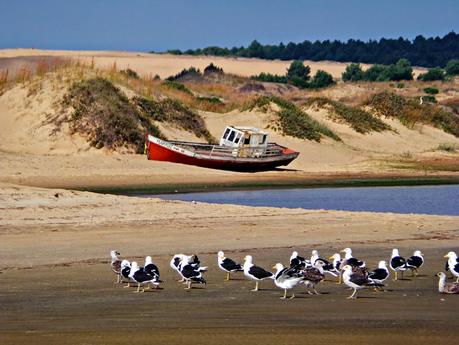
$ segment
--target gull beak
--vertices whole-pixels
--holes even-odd
[[[335,257],[331,256],[327,259],[331,260],[334,259],[334,258]]]
[[[445,255],[444,258],[449,258],[449,256],[447,255]]]
[[[273,266],[272,269],[275,269],[276,267],[277,266]]]

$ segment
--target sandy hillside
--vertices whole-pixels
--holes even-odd
[[[409,129],[394,121],[383,119],[395,130],[364,135],[359,134],[346,125],[331,121],[326,110],[306,109],[315,119],[326,124],[342,138],[342,143],[325,137],[320,143],[284,136],[269,128],[275,115],[274,111],[263,113],[257,110],[247,112],[236,110],[224,114],[208,112],[200,112],[213,136],[218,139],[226,125],[253,126],[268,130],[272,140],[300,152],[300,157],[288,166],[289,171],[280,171],[255,174],[242,174],[198,168],[160,162],[149,162],[141,155],[125,155],[91,148],[84,137],[71,133],[67,122],[68,110],[61,106],[62,98],[77,75],[60,75],[35,79],[25,85],[19,84],[9,89],[0,96],[0,153],[3,165],[0,174],[1,181],[51,186],[57,181],[59,186],[93,186],[99,183],[113,185],[164,183],[197,183],[231,181],[261,181],[306,179],[335,174],[394,174],[392,167],[381,167],[380,160],[393,159],[402,155],[456,159],[457,155],[434,150],[441,144],[459,145],[459,139],[438,129],[425,125]],[[156,60],[164,62],[168,67],[183,68],[177,61],[198,61],[202,58],[128,53],[92,52],[94,56],[103,59],[111,59],[115,56],[147,64]],[[16,56],[40,56],[45,53],[56,56],[67,55],[85,57],[89,52],[40,51],[32,50],[2,50],[0,56],[12,58]],[[229,72],[244,74],[245,67],[251,70],[251,64],[267,64],[271,66],[285,63],[278,61],[261,61],[249,59],[222,59],[220,61],[235,67],[233,71],[223,68]],[[170,139],[202,141],[193,134],[166,123],[157,123],[162,132]],[[340,98],[352,91],[357,95],[365,92],[362,85],[341,85],[322,91]],[[135,92],[122,85],[121,90],[129,97],[135,96]],[[407,172],[403,170],[396,174],[425,174],[421,171]],[[205,60],[203,66],[211,60]],[[372,89],[378,85],[369,85]],[[334,67],[340,64],[331,63]]]
[[[81,59],[83,61],[89,62],[93,59],[97,67],[110,68],[116,62],[117,67],[121,69],[130,68],[143,75],[153,75],[157,74],[162,78],[166,78],[179,72],[183,69],[193,66],[202,70],[211,63],[213,63],[222,68],[228,73],[244,76],[250,76],[265,72],[282,75],[284,74],[291,61],[281,61],[277,60],[271,61],[252,58],[233,58],[198,56],[178,56],[166,54],[151,54],[139,52],[84,51],[47,50],[29,49],[4,49],[0,51],[0,58],[27,57],[47,56],[60,57],[69,57]],[[314,74],[318,69],[322,69],[333,75],[334,78],[340,78],[347,64],[330,61],[322,61],[318,62],[305,60],[305,63],[311,67],[311,73]],[[415,75],[425,71],[424,68],[414,68]],[[9,68],[15,68],[11,63]],[[20,64],[25,62],[21,60]],[[369,66],[363,65],[364,68]],[[2,68],[0,61],[0,69]]]

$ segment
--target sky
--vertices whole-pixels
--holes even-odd
[[[162,1],[142,0],[0,0],[0,48],[40,48],[44,49],[158,51],[173,49],[201,48],[214,45],[224,47],[245,46],[255,39],[264,44],[273,44],[314,40],[334,39],[345,40],[352,38],[366,40],[371,39],[404,37],[412,39],[419,34],[426,36],[442,36],[451,31],[459,32],[459,0],[380,0],[282,0],[277,1],[267,0],[166,0]]]

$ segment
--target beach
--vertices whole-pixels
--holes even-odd
[[[459,183],[458,153],[437,149],[442,144],[458,145],[458,138],[438,128],[422,124],[408,128],[396,120],[384,118],[392,131],[361,134],[342,123],[333,121],[324,109],[307,109],[313,118],[326,124],[341,137],[342,141],[325,138],[319,142],[291,137],[270,129],[270,139],[300,152],[300,157],[288,166],[274,171],[255,173],[237,173],[148,160],[145,155],[93,148],[84,136],[71,132],[66,122],[57,130],[50,118],[61,115],[62,110],[57,105],[70,85],[50,79],[42,80],[39,91],[31,93],[32,86],[17,84],[0,95],[0,281],[0,342],[7,344],[72,344],[177,343],[266,344],[309,342],[352,344],[380,343],[403,344],[410,342],[429,344],[459,341],[455,317],[459,302],[456,297],[437,294],[437,272],[444,269],[444,255],[459,244],[459,217],[429,215],[256,207],[175,201],[119,195],[145,191],[156,193],[282,187]],[[345,298],[352,293],[330,276],[317,287],[324,294],[317,296],[307,295],[303,287],[296,288],[297,299],[280,302],[281,291],[270,281],[263,282],[258,293],[249,292],[253,284],[239,276],[227,283],[223,283],[224,273],[217,268],[216,253],[221,250],[240,262],[246,254],[253,255],[256,263],[268,269],[278,262],[286,264],[294,249],[307,256],[315,248],[326,258],[346,247],[352,247],[356,256],[367,261],[368,267],[375,268],[379,260],[389,260],[392,248],[399,248],[405,257],[418,248],[426,254],[426,263],[418,277],[396,282],[388,281],[387,292],[362,291],[358,300],[350,301]],[[118,68],[131,67],[143,75],[154,71],[165,77],[191,65],[202,68],[212,61],[229,73],[245,76],[258,72],[284,73],[288,62],[241,59],[176,56],[120,52],[13,50],[0,50],[1,63],[18,66],[34,57],[71,57],[94,62],[101,68],[109,68],[115,60]],[[113,283],[117,277],[110,271],[109,251],[119,250],[122,256],[143,264],[145,255],[151,255],[160,268],[163,290],[138,294]],[[198,111],[210,133],[218,139],[226,125],[248,125],[268,129],[274,113],[254,109],[221,113]],[[186,292],[169,266],[170,259],[175,253],[197,254],[209,271],[205,274],[208,284]],[[160,123],[169,139],[204,140],[179,128]],[[324,68],[339,76],[346,64],[320,62],[311,64],[311,69]],[[328,93],[341,95],[348,91],[365,92],[362,86],[337,85]],[[453,90],[443,92],[440,97],[455,96]]]

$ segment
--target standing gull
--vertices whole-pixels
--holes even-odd
[[[394,248],[392,252],[390,263],[390,268],[395,272],[395,276],[394,281],[398,280],[398,272],[400,271],[402,275],[402,280],[403,278],[403,272],[407,270],[407,264],[405,258],[401,257],[398,249]]]
[[[418,269],[422,267],[424,263],[423,253],[419,250],[415,250],[417,251],[414,251],[413,255],[406,260],[408,269],[410,269],[412,273],[413,276],[413,274],[417,276],[418,274]]]
[[[314,265],[317,260],[321,260],[323,263],[322,268],[325,273],[328,273],[336,277],[338,275],[337,272],[334,272],[334,268],[333,264],[326,260],[327,259],[320,258],[319,254],[317,250],[312,250],[311,259],[311,265],[314,266]]]
[[[230,279],[230,273],[235,272],[239,272],[243,271],[243,269],[241,265],[236,263],[236,262],[229,258],[226,258],[223,251],[219,251],[217,256],[219,268],[227,273],[227,277],[226,277],[225,281],[229,281]]]
[[[252,260],[253,262],[252,256],[248,255],[245,258],[245,259],[243,267],[244,271],[244,275],[248,278],[252,280],[255,280],[256,282],[255,288],[250,291],[258,291],[258,287],[259,281],[269,278],[274,280],[274,276],[273,273],[267,271],[260,267],[253,265]]]
[[[121,264],[122,260],[119,257],[120,253],[119,252],[115,250],[111,250],[110,252],[111,258],[111,268],[113,272],[117,275],[117,281],[114,283],[120,283],[121,281]]]
[[[440,272],[436,275],[439,277],[439,283],[438,288],[440,293],[449,294],[459,294],[459,283],[455,282],[456,283],[446,283],[446,274],[442,272]]]
[[[148,274],[153,277],[158,284],[161,282],[160,277],[159,269],[158,268],[153,262],[151,256],[147,256],[145,260],[144,271]],[[158,287],[156,284],[155,287]]]
[[[382,284],[389,276],[389,271],[387,267],[386,261],[383,260],[378,262],[378,268],[374,270],[369,273],[368,278],[375,282],[375,283]]]
[[[181,276],[179,268],[179,264],[180,265],[182,261],[190,262],[192,258],[192,256],[188,256],[183,254],[175,254],[172,258],[170,262],[170,267],[179,274],[182,278],[179,282],[184,282],[185,279]]]
[[[291,256],[290,259],[290,267],[298,268],[302,268],[306,267],[308,263],[306,261],[304,257],[299,256],[297,251],[293,251]]]
[[[321,259],[317,259],[315,262],[313,267],[307,267],[299,272],[303,278],[303,282],[306,286],[308,288],[308,294],[313,294],[309,290],[311,286],[313,290],[313,293],[318,295],[321,294],[315,289],[315,285],[324,280],[324,272],[323,267],[327,264]]]
[[[459,258],[458,258],[456,253],[452,251],[450,251],[443,257],[448,258],[448,267],[451,273],[455,278],[456,276],[456,282],[459,282]]]
[[[339,280],[337,283],[337,284],[341,284],[342,277],[341,276],[340,269],[342,260],[341,259],[341,255],[338,253],[336,253],[329,257],[329,260],[333,260],[332,264],[333,266],[333,272],[337,273],[339,278]]]
[[[159,284],[156,280],[156,278],[152,276],[145,272],[144,268],[138,266],[137,262],[133,261],[131,267],[131,271],[129,275],[129,276],[133,281],[137,283],[137,291],[135,292],[140,292],[140,286],[148,285],[149,283],[155,286]],[[142,288],[142,292],[146,291],[144,290],[146,289]]]
[[[275,285],[280,288],[284,290],[284,295],[280,299],[287,299],[287,290],[292,289],[301,282],[303,278],[299,272],[293,267],[288,268],[284,268],[281,263],[277,263],[272,269],[276,269],[274,280]],[[291,299],[295,297],[294,293],[292,291],[292,296],[289,298]]]
[[[346,264],[343,268],[343,280],[345,284],[354,290],[351,296],[347,297],[350,299],[357,298],[357,291],[364,288],[374,286],[383,286],[382,284],[376,283],[372,280],[368,278],[367,274],[364,274],[359,271],[354,271],[352,266]]]
[[[202,272],[206,272],[207,267],[199,267],[199,264],[195,262],[190,263],[185,260],[179,264],[179,272],[187,284],[186,290],[190,290],[192,282],[206,285],[206,280],[202,277]]]

